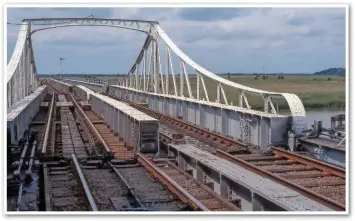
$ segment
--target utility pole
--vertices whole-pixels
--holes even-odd
[[[60,78],[62,78],[62,61],[63,61],[66,59],[62,57],[59,59],[60,63]]]

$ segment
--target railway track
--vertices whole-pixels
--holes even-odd
[[[87,178],[90,189],[92,189],[93,195],[100,211],[174,211],[187,210],[187,204],[182,202],[149,174],[145,168],[138,164],[134,163],[116,165],[108,161],[108,166],[104,168],[87,167],[84,171],[85,177]]]
[[[159,170],[156,166],[147,164],[145,156],[141,155],[137,158],[140,164],[134,165],[123,165],[118,168],[112,168],[121,179],[128,186],[136,190],[134,195],[145,209],[164,210],[172,211],[177,210],[186,210],[186,205],[194,205],[194,209],[199,210],[240,210],[236,206],[223,199],[205,186],[205,185],[198,183],[191,177],[183,177],[188,180],[188,184],[198,188],[199,192],[205,195],[196,195],[198,193],[186,185],[184,189],[180,186],[178,177],[168,178],[168,180],[161,180],[161,176],[156,176],[155,170]],[[127,148],[124,142],[119,139],[117,135],[110,129],[97,114],[90,110],[85,110],[83,114],[88,118],[100,135],[105,143],[110,149],[116,159],[123,160],[134,160],[133,148],[127,158]],[[116,210],[123,206],[127,206],[130,200],[122,200],[123,195],[118,193],[124,190],[120,184],[121,189],[114,194],[106,194],[104,190],[99,186],[100,191],[95,191],[94,195],[101,199],[103,208],[112,209],[113,204],[118,204],[121,201],[125,202],[122,206],[117,205],[113,206]],[[100,174],[97,169],[93,172],[87,169],[88,176],[92,178]],[[119,200],[107,199],[107,195],[115,196],[118,194]],[[184,203],[177,201],[175,196],[170,191],[174,192]],[[202,199],[203,203],[196,199],[189,192]],[[107,176],[112,176],[113,173],[101,172]],[[180,189],[184,194],[182,194],[176,189]],[[155,176],[154,182],[151,181]],[[90,180],[89,183],[95,183]],[[164,188],[168,187],[169,191]],[[112,201],[112,204],[107,203]],[[161,183],[156,180],[157,178]],[[165,187],[161,184],[164,183]],[[117,179],[117,177],[111,179]]]
[[[37,198],[36,188],[33,188],[36,186],[38,178],[36,173],[37,167],[35,155],[35,151],[37,150],[37,141],[36,136],[33,132],[27,131],[24,136],[24,143],[15,148],[8,152],[7,181],[7,206],[9,211],[29,211],[38,210],[36,202]]]
[[[303,194],[336,210],[345,210],[346,190],[346,181],[345,170],[313,159],[277,148],[272,148],[270,153],[266,155],[264,154],[243,155],[235,156],[229,154],[218,150],[216,155],[220,157],[242,166],[256,173],[279,182]]]
[[[345,210],[346,188],[346,181],[345,170],[329,164],[287,151],[274,147],[272,147],[270,151],[266,153],[240,154],[235,155],[216,149],[214,154],[217,156],[230,161],[258,174],[271,179],[302,193],[304,195],[336,210]],[[160,136],[164,145],[169,145],[169,143],[176,142],[172,135],[173,135],[172,130],[161,130]],[[199,144],[202,142],[194,142],[190,144],[194,144],[197,148],[207,151],[203,144]]]
[[[83,196],[82,189],[72,164],[68,163],[63,163],[55,166],[50,166],[46,164],[43,165],[45,196],[45,205],[46,211],[88,211],[86,199]]]
[[[166,125],[161,124],[160,135],[161,140],[167,145],[173,141],[172,134],[184,132],[182,133],[190,135],[184,140],[200,149],[213,153],[220,157],[242,166],[261,175],[272,179],[300,192],[304,195],[336,210],[345,210],[346,198],[346,181],[345,170],[323,162],[277,148],[272,147],[270,151],[263,153],[254,150],[242,152],[231,149],[229,143],[221,146],[220,139],[216,147],[211,145],[211,139],[216,139],[213,132],[210,136],[203,133],[199,133],[197,129],[193,132],[203,136],[196,136],[190,132],[195,126],[191,126],[187,123],[180,123],[181,120],[166,116],[143,107],[130,101],[124,100],[124,101],[146,113],[158,118]],[[237,148],[240,142],[234,141]]]
[[[192,176],[181,169],[167,159],[153,159],[149,160],[140,154],[139,159],[144,164],[149,164],[150,171],[159,179],[164,180],[163,182],[170,183],[167,185],[175,185],[175,187],[169,187],[173,190],[177,187],[182,188],[182,190],[175,190],[175,192],[180,192],[180,194],[186,195],[189,199],[194,207],[201,209],[204,211],[240,211],[240,206],[238,207],[232,203],[222,197],[216,193],[206,185],[199,182],[192,177]]]
[[[138,109],[160,120],[164,125],[161,124],[160,135],[161,140],[167,145],[172,141],[173,134],[180,133],[187,134],[186,138],[187,142],[204,150],[213,153],[222,158],[226,159],[247,169],[263,176],[274,180],[301,193],[302,194],[335,210],[345,210],[345,172],[331,167],[330,165],[295,154],[275,148],[266,153],[260,153],[257,151],[251,150],[249,146],[242,143],[184,122],[179,119],[168,117],[155,112],[129,101],[123,100]],[[141,154],[138,154],[138,161],[142,170],[147,170],[157,179],[184,202],[191,205],[196,209],[207,210],[231,210],[231,203],[227,204],[214,196],[210,189],[205,184],[201,184],[192,179],[192,176],[178,168],[167,160],[154,161]],[[86,127],[93,138],[95,143],[100,145],[112,152],[112,156],[122,161],[128,160],[133,162],[135,157],[129,146],[122,140],[91,110],[81,110],[77,111],[86,121]],[[70,95],[76,109],[80,108],[72,96]],[[144,194],[140,196],[134,195],[138,198],[144,198]],[[85,169],[85,173],[90,174],[90,170]],[[137,202],[131,199],[127,202]],[[98,175],[99,169],[95,169]],[[128,178],[133,177],[132,173]],[[135,170],[133,166],[130,170]],[[200,190],[201,194],[197,194]],[[235,208],[239,208],[232,204]],[[98,176],[94,176],[86,175],[92,177]],[[130,203],[131,206],[135,204]]]
[[[25,133],[23,141],[18,144],[18,145],[8,148],[7,165],[7,185],[8,189],[7,196],[8,200],[7,205],[9,211],[35,211],[39,209],[37,203],[38,196],[37,194],[38,176],[37,172],[38,168],[38,156],[36,156],[37,150],[41,148],[45,140],[45,133],[49,116],[49,107],[52,101],[53,95],[48,94],[44,99],[37,113],[29,124],[29,128]]]
[[[101,164],[93,166],[88,164],[86,160],[80,163],[80,167],[83,171],[83,177],[87,180],[88,188],[92,194],[94,200],[97,204],[98,210],[107,211],[138,210],[165,210],[172,211],[189,210],[188,204],[184,203],[160,183],[141,165],[134,163],[134,154],[130,147],[127,147],[123,141],[119,139],[117,135],[91,110],[87,110],[83,111],[71,95],[69,95],[74,104],[76,116],[82,115],[81,118],[87,124],[81,124],[83,134],[84,130],[89,133],[89,137],[93,137],[93,143],[100,143],[104,146],[107,145],[115,158],[121,162],[125,161],[122,165],[118,165],[108,162],[109,167],[106,167]],[[66,136],[67,143],[80,136],[76,134],[73,136]],[[60,147],[60,143],[55,145]]]

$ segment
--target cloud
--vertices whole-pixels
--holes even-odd
[[[237,17],[241,17],[249,15],[253,9],[243,8],[219,8],[217,14],[215,8],[188,8],[180,11],[179,15],[182,19],[186,20],[205,21],[209,21],[222,20],[231,19]]]
[[[13,8],[8,10],[8,22],[20,22],[23,18],[46,17],[85,17],[91,15],[97,17],[151,20],[159,21],[161,26],[180,49],[202,66],[216,72],[253,72],[260,71],[261,64],[266,64],[266,71],[277,72],[312,72],[331,67],[345,67],[345,9],[339,8],[30,8]],[[136,58],[144,42],[145,35],[137,32],[105,27],[75,27],[70,28],[60,28],[36,33],[33,37],[37,66],[40,73],[55,72],[59,56],[70,56],[66,63],[66,69],[70,72],[93,72],[108,73],[117,72],[124,73],[128,71]],[[7,25],[8,51],[8,61],[16,42],[19,26]],[[163,53],[165,48],[160,48]]]

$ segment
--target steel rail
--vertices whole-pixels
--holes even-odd
[[[26,176],[30,176],[32,173],[32,168],[34,160],[35,150],[37,145],[37,141],[35,140],[32,145],[31,153],[30,158],[28,169],[26,172]]]
[[[53,91],[51,105],[50,107],[49,114],[46,126],[45,135],[42,148],[42,154],[45,154],[47,150],[48,139],[50,126],[51,126],[51,122],[52,116],[53,108],[55,101],[55,94]]]
[[[104,148],[106,153],[110,156],[112,155],[111,152],[110,148],[108,147],[106,143],[101,136],[90,120],[86,115],[84,111],[80,107],[70,92],[69,94],[68,94],[72,102],[75,107],[75,108],[80,112],[78,113],[84,117],[84,121],[88,124],[92,131],[94,131],[95,136],[99,139],[100,143],[102,144]],[[66,94],[60,90],[50,83],[48,82],[53,88],[63,94]]]
[[[52,209],[52,207],[50,202],[51,197],[49,193],[48,187],[49,183],[48,170],[48,163],[43,163],[43,181],[44,191],[45,203],[45,207],[46,211],[51,211]]]
[[[143,155],[139,153],[137,156],[138,162],[139,162],[150,172],[163,184],[171,191],[177,195],[179,199],[180,199],[184,202],[190,204],[193,208],[197,209],[201,209],[203,211],[209,211],[209,209],[198,200],[189,193],[186,191],[177,183],[168,176],[159,168],[153,164]]]
[[[19,192],[17,201],[16,205],[17,207],[16,211],[19,212],[20,210],[22,196],[23,190],[23,183],[21,183],[19,188]]]
[[[92,211],[98,211],[96,204],[90,190],[86,181],[84,175],[82,171],[79,163],[75,155],[76,154],[72,154],[72,158],[75,165],[76,170],[80,178],[80,180],[85,192],[85,195],[90,205]]]
[[[341,168],[324,162],[314,159],[310,158],[306,156],[302,156],[292,152],[283,150],[279,148],[273,147],[271,147],[272,150],[276,155],[291,159],[304,164],[326,172],[342,178],[346,180],[346,172],[344,168]]]
[[[324,196],[310,190],[304,187],[294,183],[286,179],[276,175],[268,171],[261,169],[258,167],[244,160],[238,158],[232,155],[222,151],[218,150],[216,150],[216,156],[220,157],[231,162],[241,166],[246,169],[257,174],[270,179],[279,183],[298,192],[303,195],[310,198],[321,204],[330,208],[336,211],[343,211],[346,209],[344,205],[337,202]]]
[[[47,80],[47,84],[48,84],[57,91],[61,94],[65,94],[65,93],[52,84],[48,81]]]
[[[109,162],[108,163],[109,165],[119,177],[124,183],[126,186],[128,190],[134,199],[139,205],[141,208],[145,208],[145,207],[140,200],[139,200],[134,191],[134,188],[130,185],[129,184],[127,181],[117,169],[116,167]]]
[[[21,171],[21,169],[23,165],[25,158],[26,154],[29,144],[28,138],[27,137],[27,141],[26,141],[24,149],[22,151],[20,158],[19,164],[17,170],[16,170],[12,173],[16,176],[20,175]]]
[[[100,134],[96,129],[90,120],[86,115],[85,113],[80,107],[75,100],[71,93],[69,93],[69,96],[73,103],[76,109],[80,111],[78,112],[83,116],[85,121],[87,122],[89,126],[92,130],[97,138],[98,138],[100,142],[103,146],[105,150],[105,152],[111,155],[111,151],[109,147],[108,147],[106,143],[103,139]]]

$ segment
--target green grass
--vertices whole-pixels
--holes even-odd
[[[268,79],[261,79],[261,76],[256,80],[254,79],[255,75],[247,76],[233,76],[227,79],[246,86],[269,91],[294,93],[298,95],[306,108],[345,108],[345,77],[336,77],[330,76],[331,80],[328,80],[329,76],[290,76],[284,75],[284,79],[278,79],[278,75],[270,75]],[[205,82],[209,97],[211,101],[216,101],[217,93],[216,91],[217,85],[214,81],[205,78]],[[237,104],[239,95],[239,91],[227,86],[223,86],[229,103]],[[248,101],[252,108],[263,110],[263,100],[260,96],[256,96],[249,94],[247,94]],[[190,77],[191,90],[194,97],[196,97],[196,77]],[[288,109],[287,103],[282,99],[278,99],[273,102],[278,105],[279,109]],[[173,87],[172,80],[170,80],[170,92],[173,93]],[[202,87],[200,87],[200,97],[204,97],[204,93]],[[188,97],[188,92],[185,85],[184,96]],[[177,79],[177,84],[179,88],[179,79]]]
[[[335,76],[320,76],[306,75],[302,76],[298,75],[283,75],[284,79],[278,79],[278,75],[268,75],[269,79],[262,79],[260,75],[258,79],[254,79],[256,75],[248,75],[242,76],[238,75],[238,76],[225,77],[226,79],[246,86],[269,91],[294,93],[298,95],[306,108],[345,108],[345,77]],[[215,101],[217,96],[216,88],[217,84],[212,79],[204,78],[210,101]],[[237,104],[239,95],[238,91],[225,85],[224,88],[229,103]],[[247,94],[247,97],[250,105],[255,109],[263,109],[263,101],[261,97]],[[193,96],[196,97],[197,80],[195,76],[189,76]],[[278,99],[274,101],[275,105],[278,104],[279,109],[288,109],[287,103],[283,100]],[[99,77],[108,79],[110,84],[117,84],[118,77]],[[170,76],[169,83],[169,93],[173,95],[173,82]],[[176,77],[176,81],[179,94],[180,81],[179,77]],[[185,81],[184,97],[189,97]],[[200,86],[200,98],[204,97],[204,94],[202,86]],[[331,77],[331,81],[327,79]]]

